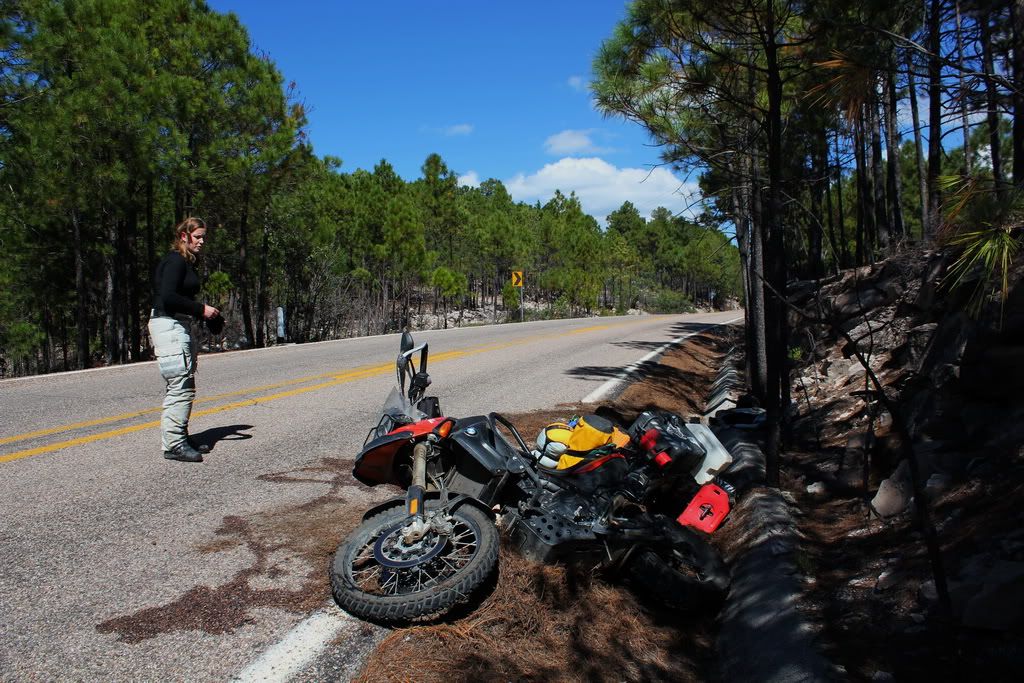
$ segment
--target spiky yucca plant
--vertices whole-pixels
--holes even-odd
[[[1013,261],[1020,249],[1024,195],[1018,191],[1001,197],[996,193],[990,179],[969,176],[950,175],[939,177],[938,181],[945,199],[943,203],[943,225],[940,231],[940,241],[962,250],[943,280],[943,286],[954,292],[971,287],[965,310],[973,317],[978,317],[990,292],[998,288],[1000,296],[1000,327],[1002,319],[1002,308],[1009,293],[1009,271]]]
[[[1000,226],[959,233],[948,241],[950,245],[960,247],[964,250],[951,267],[945,279],[951,290],[958,290],[973,283],[973,289],[968,299],[967,310],[972,317],[978,317],[986,298],[998,278],[1000,295],[1000,322],[1002,318],[1002,307],[1009,293],[1009,268],[1020,247],[1019,231],[1019,226]]]

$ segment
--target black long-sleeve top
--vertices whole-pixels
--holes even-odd
[[[204,308],[202,303],[194,300],[200,289],[200,279],[191,264],[178,252],[172,251],[161,260],[155,269],[153,282],[154,288],[153,308],[159,313],[170,316],[181,314],[190,315],[198,319],[202,319]]]

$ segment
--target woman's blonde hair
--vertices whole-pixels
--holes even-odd
[[[183,232],[191,235],[196,229],[207,229],[205,221],[197,217],[188,217],[178,224],[174,232],[174,238],[171,245],[172,249],[178,251],[187,261],[194,261],[195,257],[186,247],[180,238]]]

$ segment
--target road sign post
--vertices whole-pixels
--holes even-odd
[[[524,296],[523,291],[524,287],[523,282],[523,271],[511,271],[513,288],[514,287],[518,288],[520,293],[520,314],[521,322],[524,322]]]

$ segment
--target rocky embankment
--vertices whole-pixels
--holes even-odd
[[[816,622],[822,646],[847,676],[871,680],[916,680],[931,675],[942,681],[958,670],[969,678],[1019,679],[1014,665],[1024,653],[1024,512],[1018,502],[1024,490],[1024,293],[1020,267],[1010,274],[1010,295],[1004,306],[993,297],[976,318],[964,313],[967,293],[949,290],[943,282],[951,255],[937,251],[914,251],[819,282],[793,284],[790,355],[794,362],[792,377],[791,447],[783,460],[783,487],[793,493],[803,539],[796,562],[806,584],[803,606]],[[885,390],[879,397],[871,373]]]

